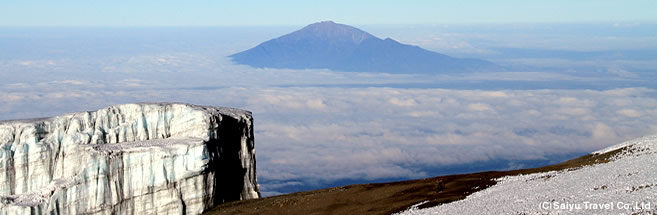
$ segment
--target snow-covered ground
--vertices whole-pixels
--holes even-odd
[[[611,162],[584,167],[579,169],[548,172],[524,175],[503,177],[499,179],[497,184],[481,191],[473,194],[462,200],[430,208],[420,209],[413,207],[399,214],[411,215],[416,214],[652,214],[657,213],[657,152],[657,134],[632,140],[594,152],[599,154],[626,147],[623,152],[616,155]]]

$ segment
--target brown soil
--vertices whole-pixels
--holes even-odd
[[[628,149],[622,148],[611,152],[599,155],[587,155],[555,165],[529,169],[506,171],[494,171],[445,176],[416,180],[386,183],[350,185],[319,190],[294,193],[290,194],[259,199],[231,202],[220,205],[206,213],[211,215],[228,214],[355,214],[389,214],[402,211],[413,205],[426,201],[420,208],[430,207],[463,199],[469,194],[486,188],[496,183],[494,179],[505,176],[543,172],[558,170],[571,170],[594,164],[609,162],[614,155]]]

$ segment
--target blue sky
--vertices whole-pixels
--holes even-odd
[[[205,26],[278,25],[302,25],[322,20],[330,20],[351,24],[432,24],[455,23],[558,23],[581,22],[634,22],[657,21],[657,1],[647,0],[625,1],[607,1],[591,0],[569,1],[565,0],[537,1],[514,0],[502,1],[379,1],[372,0],[358,1],[306,1],[302,0],[280,1],[257,0],[253,1],[210,1],[206,0],[178,1],[162,0],[130,1],[126,0],[108,1],[87,1],[81,0],[51,1],[26,0],[3,2],[0,8],[0,26]]]

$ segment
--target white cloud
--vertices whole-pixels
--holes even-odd
[[[19,61],[18,64],[24,66],[30,66],[34,64],[34,62],[32,61]]]
[[[476,103],[468,105],[468,109],[472,111],[491,111],[493,110],[489,105],[481,103]]]
[[[559,113],[563,113],[564,114],[578,116],[587,115],[591,113],[591,110],[587,108],[579,108],[571,107],[567,107],[565,108],[561,108],[559,111]]]
[[[606,123],[598,122],[600,123],[596,123],[592,130],[592,136],[594,140],[603,141],[616,141],[618,140],[618,136],[613,128],[605,124]]]
[[[26,116],[46,116],[66,112],[99,108],[110,104],[146,101],[179,101],[201,104],[237,107],[254,111],[256,143],[258,151],[258,175],[264,181],[297,181],[303,183],[325,183],[336,180],[351,179],[404,178],[431,176],[422,167],[460,164],[502,159],[516,160],[531,159],[545,159],[546,156],[591,151],[628,139],[656,131],[653,122],[657,120],[657,99],[652,96],[656,91],[645,89],[620,89],[603,91],[585,90],[506,90],[500,91],[429,89],[354,88],[326,88],[238,87],[201,90],[159,89],[138,88],[128,91],[110,87],[96,88],[85,85],[74,85],[67,89],[53,88],[48,84],[31,88],[17,88],[0,95],[0,101],[6,102],[0,108],[0,118],[5,119]],[[273,187],[264,190],[276,191]],[[296,186],[290,184],[280,186]]]
[[[617,113],[627,117],[633,117],[631,118],[638,117],[642,116],[642,113],[640,111],[632,109],[620,109],[622,110],[618,110]]]
[[[142,87],[146,86],[146,81],[140,79],[130,78],[129,79],[125,79],[119,80],[115,82],[115,85],[119,87]]]
[[[577,99],[573,97],[560,97],[558,101],[558,103],[562,104],[566,104],[573,103],[577,101]]]
[[[482,94],[482,96],[486,97],[501,98],[506,98],[510,96],[506,93],[502,91],[483,91]]]
[[[86,85],[90,84],[85,81],[79,80],[62,80],[60,81],[53,81],[50,83],[57,84],[62,84],[79,85]]]
[[[439,117],[443,116],[438,112],[432,111],[414,111],[406,114],[406,115],[414,117]]]
[[[388,100],[389,103],[395,105],[399,106],[408,107],[416,106],[417,104],[417,102],[413,99],[406,99],[396,98],[396,97]]]
[[[10,83],[12,84],[7,84],[3,87],[10,89],[15,89],[26,88],[30,87],[30,85],[26,83]]]
[[[635,73],[630,72],[624,69],[615,67],[610,67],[609,69],[608,67],[608,72],[616,75],[623,78],[639,78],[639,75]]]
[[[21,100],[24,99],[24,96],[19,95],[21,94],[17,94],[13,93],[13,94],[8,93],[4,93],[0,95],[0,102],[16,102]]]
[[[307,100],[306,103],[307,106],[312,109],[322,109],[326,108],[326,105],[323,100],[319,99],[309,99],[311,100]]]

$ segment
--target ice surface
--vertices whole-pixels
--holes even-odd
[[[548,214],[653,214],[657,212],[657,135],[635,139],[593,153],[603,153],[626,147],[622,153],[616,155],[611,162],[575,169],[506,177],[499,179],[497,184],[467,197],[463,200],[424,209],[411,208],[399,214]]]
[[[111,106],[97,111],[73,113],[51,118],[23,120],[0,121],[0,214],[23,214],[27,213],[48,214],[123,214],[127,213],[134,214],[198,214],[222,202],[260,197],[255,172],[255,154],[251,113],[236,109],[169,103],[141,103]]]

